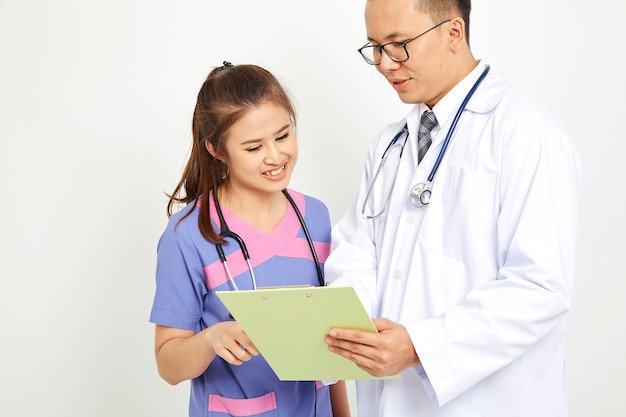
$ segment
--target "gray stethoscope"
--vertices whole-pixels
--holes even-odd
[[[219,235],[224,238],[228,237],[236,241],[247,263],[253,285],[253,289],[257,290],[256,278],[250,260],[250,256],[245,243],[241,237],[229,228],[224,218],[221,207],[217,197],[217,193],[214,189],[213,195],[213,199],[220,222],[220,231]],[[294,210],[298,218],[309,245],[317,271],[318,280],[320,286],[324,286],[324,279],[322,267],[318,259],[314,245],[305,222],[301,213],[293,199],[286,190],[281,190]],[[235,290],[239,291],[229,268],[226,257],[221,244],[217,243],[215,246],[221,261],[224,266],[230,282]]]
[[[432,192],[432,183],[454,132],[459,119],[465,109],[468,102],[490,70],[490,66],[487,64],[485,68],[466,96],[456,114],[448,131],[436,161],[429,175],[426,183],[420,183],[411,188],[410,193],[410,200],[413,206],[420,208],[426,207],[429,204]],[[401,131],[394,136],[383,153],[381,160],[366,194],[362,207],[361,214],[364,219],[373,219],[378,217],[385,211],[389,204],[396,181],[399,168],[399,163],[388,195],[382,208],[379,212],[369,215],[365,213],[366,206],[375,183],[384,166],[388,158],[388,152],[399,140],[402,135],[405,135],[400,151],[400,159],[409,134],[406,123]]]

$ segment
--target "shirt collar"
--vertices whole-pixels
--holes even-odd
[[[486,66],[481,60],[476,67],[458,83],[436,104],[432,110],[437,118],[438,124],[440,130],[445,127],[446,131],[458,109],[474,84],[482,74]],[[429,108],[426,104],[421,103],[419,106],[419,115]]]

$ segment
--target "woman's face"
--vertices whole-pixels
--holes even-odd
[[[296,164],[298,155],[297,141],[288,112],[270,101],[259,106],[250,110],[228,130],[226,140],[226,163],[229,168],[229,176],[227,180],[231,189],[236,192],[267,193],[279,192],[287,187]]]

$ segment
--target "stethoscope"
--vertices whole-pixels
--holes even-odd
[[[243,239],[229,228],[226,222],[222,212],[221,206],[218,200],[216,189],[213,193],[213,200],[220,222],[220,231],[219,235],[224,238],[228,237],[236,241],[247,263],[253,285],[253,289],[257,290],[257,284],[255,275],[250,260],[250,256],[246,245]],[[324,277],[322,268],[320,263],[311,237],[303,217],[294,200],[286,190],[281,190],[294,210],[299,220],[308,243],[316,267],[319,285],[324,287]],[[223,265],[234,290],[239,291],[228,265],[227,260],[221,243],[215,244],[220,259]]]
[[[454,118],[445,138],[435,163],[432,168],[428,177],[426,183],[419,183],[411,188],[409,195],[412,205],[419,208],[425,207],[429,204],[432,193],[432,183],[455,130],[459,119],[470,99],[473,95],[490,70],[490,66],[486,65],[482,73],[478,79],[474,84],[462,102]],[[401,131],[396,134],[389,143],[382,155],[381,161],[367,191],[361,211],[362,217],[366,219],[373,219],[379,217],[385,210],[389,204],[390,200],[397,177],[397,169],[390,191],[380,212],[370,215],[365,214],[366,205],[375,183],[387,159],[387,153],[398,141],[401,136],[405,135],[399,157],[401,158],[408,136],[408,129],[406,123]]]

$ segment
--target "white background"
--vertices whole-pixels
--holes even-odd
[[[375,70],[364,63],[355,50],[366,41],[362,0],[270,1],[55,0],[0,0],[0,175],[2,199],[0,217],[0,416],[186,416],[188,382],[172,388],[157,376],[153,354],[153,326],[147,322],[154,288],[155,246],[166,222],[164,192],[170,192],[178,181],[189,151],[191,115],[197,91],[210,69],[224,61],[259,64],[275,72],[294,96],[299,114],[300,161],[291,187],[325,200],[336,223],[355,195],[368,145],[383,126],[402,117],[408,109]],[[514,88],[541,101],[561,119],[584,159],[585,178],[581,212],[577,285],[569,322],[569,387],[571,417],[626,415],[623,393],[626,368],[624,242],[624,129],[626,11],[622,2],[566,0],[512,2],[476,0],[472,17],[472,47],[475,55],[505,73]]]

